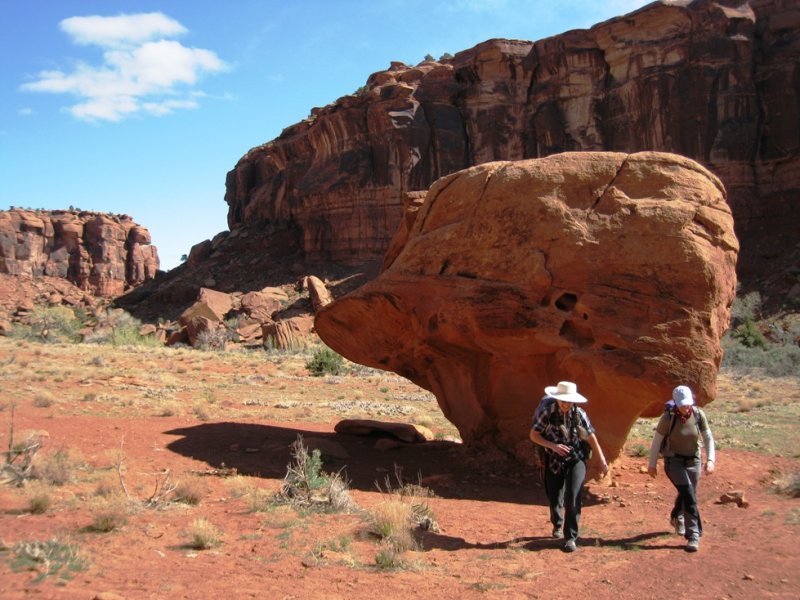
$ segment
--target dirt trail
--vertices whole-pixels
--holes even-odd
[[[355,500],[365,508],[383,499],[374,486],[399,465],[406,475],[418,473],[437,496],[429,502],[442,531],[422,534],[420,551],[404,553],[405,568],[387,571],[375,568],[376,542],[366,535],[359,515],[298,515],[286,508],[253,514],[222,477],[203,477],[208,491],[197,508],[180,505],[137,512],[119,531],[92,534],[83,530],[92,520],[91,501],[97,482],[53,488],[53,508],[40,516],[26,513],[25,497],[16,490],[0,487],[0,538],[7,548],[21,541],[57,538],[78,544],[89,566],[64,582],[55,574],[35,584],[36,571],[13,572],[8,560],[0,560],[0,598],[375,598],[521,598],[792,598],[800,598],[800,557],[795,544],[800,520],[799,501],[770,492],[771,473],[798,470],[798,461],[739,451],[720,451],[717,474],[703,478],[699,498],[706,531],[699,554],[687,554],[682,540],[668,532],[667,516],[674,492],[664,476],[652,481],[642,470],[644,459],[624,456],[614,465],[612,478],[588,485],[579,551],[566,555],[548,536],[547,508],[540,484],[521,473],[482,474],[458,445],[441,442],[428,446],[405,446],[385,453],[374,450],[374,439],[336,435],[332,423],[250,421],[246,422],[202,422],[184,417],[116,418],[101,416],[57,416],[24,410],[17,418],[17,430],[47,430],[50,449],[61,447],[80,452],[86,463],[114,478],[108,453],[123,444],[128,485],[134,495],[147,496],[158,472],[167,469],[178,476],[224,466],[237,468],[254,485],[276,491],[289,461],[288,447],[298,434],[340,443],[350,457],[327,465],[335,470],[345,465]],[[187,547],[180,533],[196,518],[205,517],[224,532],[222,546],[201,552]],[[724,492],[743,489],[751,506],[745,508],[716,502]]]

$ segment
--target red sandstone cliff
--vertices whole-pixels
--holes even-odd
[[[397,63],[369,77],[366,91],[313,111],[308,119],[284,130],[280,137],[247,153],[227,176],[228,223],[232,231],[244,225],[278,227],[291,231],[307,260],[356,261],[381,257],[401,220],[404,193],[428,188],[438,177],[487,161],[533,158],[571,150],[664,151],[691,157],[718,175],[725,185],[741,243],[740,279],[754,278],[765,261],[797,251],[797,224],[800,216],[800,8],[795,0],[661,1],[620,18],[539,41],[489,40],[442,63],[429,61],[413,67]]]
[[[33,277],[46,276],[62,278],[97,296],[114,297],[155,277],[159,264],[157,249],[152,245],[149,231],[131,220],[128,215],[115,215],[83,211],[54,211],[15,209],[0,212],[0,273]]]

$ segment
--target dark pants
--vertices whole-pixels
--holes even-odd
[[[697,488],[701,473],[701,459],[693,458],[665,457],[664,462],[665,472],[678,492],[670,518],[678,518],[683,515],[685,523],[685,539],[698,539],[702,534],[702,524],[697,503]]]
[[[555,459],[548,455],[544,470],[545,490],[549,501],[551,522],[556,529],[564,528],[564,535],[567,540],[576,540],[578,536],[578,531],[581,509],[581,501],[583,486],[586,474],[586,462],[580,461],[569,467],[563,467],[555,474],[549,463]]]

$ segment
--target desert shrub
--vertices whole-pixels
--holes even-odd
[[[315,376],[321,376],[325,374],[338,375],[344,371],[344,362],[343,357],[328,347],[323,347],[314,351],[311,360],[306,363],[306,368]]]
[[[195,344],[196,348],[207,351],[220,351],[225,349],[226,343],[232,339],[231,332],[224,328],[218,328],[213,330],[205,330],[200,332],[197,336]]]
[[[641,443],[637,443],[630,447],[628,451],[629,456],[636,457],[645,457],[649,455],[649,447]]]
[[[221,532],[210,522],[206,519],[200,518],[194,520],[183,534],[187,539],[187,545],[192,548],[202,550],[213,548],[221,544]]]
[[[39,485],[32,485],[27,491],[28,512],[32,514],[43,514],[50,508],[51,502],[51,498],[49,490],[47,486]]]
[[[52,406],[55,402],[54,397],[50,393],[44,392],[35,396],[33,400],[33,406],[40,408],[47,408]]]
[[[369,509],[366,514],[369,532],[378,538],[385,544],[396,552],[402,552],[416,547],[414,532],[415,527],[412,515],[413,510],[412,505],[397,498],[390,498],[382,501]]]
[[[757,290],[744,295],[737,295],[734,300],[731,307],[731,315],[732,323],[735,325],[747,319],[754,320],[758,318],[762,301],[761,295]]]
[[[774,480],[773,485],[777,492],[794,498],[800,498],[800,472],[793,472],[791,473],[781,474]]]
[[[48,541],[23,541],[16,544],[12,550],[11,568],[15,571],[33,571],[38,573],[33,582],[38,583],[48,576],[56,575],[62,580],[69,580],[75,572],[85,570],[87,566],[87,562],[76,545],[52,539]]]
[[[140,331],[142,322],[126,312],[119,309],[106,311],[100,318],[94,331],[85,338],[85,342],[90,343],[103,344],[115,346],[133,346],[156,347],[163,346],[162,342],[154,336],[141,336]]]
[[[38,307],[34,308],[28,325],[14,324],[9,333],[10,337],[39,341],[48,343],[71,342],[79,341],[78,332],[82,324],[76,317],[74,311],[69,308],[61,306],[53,307]]]
[[[418,546],[416,535],[418,529],[438,531],[439,529],[427,500],[435,495],[429,488],[416,484],[403,483],[400,470],[396,470],[394,486],[387,475],[383,485],[375,483],[382,494],[382,500],[364,513],[363,517],[366,521],[368,533],[380,540],[381,549],[375,556],[376,565],[382,569],[396,569],[404,566],[399,555],[408,550],[416,550]]]
[[[117,494],[112,494],[108,496],[97,497],[92,503],[91,509],[92,517],[90,524],[86,527],[86,531],[101,533],[107,533],[118,529],[124,526],[128,520],[128,511],[129,507],[128,502],[125,497]]]
[[[376,554],[375,559],[376,566],[380,569],[387,570],[395,570],[404,567],[405,565],[400,556],[401,552],[396,549],[392,544],[384,544],[380,551]]]
[[[756,348],[767,349],[767,341],[763,334],[757,328],[754,321],[749,317],[745,317],[743,323],[733,330],[730,336],[739,341],[740,344],[748,348]]]
[[[196,418],[201,421],[207,421],[211,418],[208,412],[203,406],[199,405],[195,405],[193,408],[193,412]]]
[[[382,485],[376,481],[376,487],[383,494],[385,501],[390,504],[397,501],[407,504],[409,508],[409,519],[411,527],[420,528],[426,530],[438,531],[439,528],[429,504],[428,500],[436,496],[430,488],[424,486],[419,483],[415,484],[403,481],[402,471],[396,467],[394,484],[387,474]]]
[[[109,497],[116,493],[119,485],[116,475],[109,475],[98,481],[93,492],[94,495],[100,497]]]
[[[100,533],[107,533],[118,529],[127,523],[127,515],[114,510],[105,510],[94,515],[91,522],[87,527],[88,531]]]
[[[776,345],[768,344],[767,349],[747,347],[740,344],[726,336],[723,340],[724,355],[722,365],[729,368],[746,370],[761,369],[767,374],[775,377],[800,375],[800,347],[793,345]]]
[[[44,458],[34,464],[33,471],[34,477],[43,481],[49,484],[60,486],[69,482],[73,476],[74,465],[70,457],[69,451],[65,449],[57,449],[56,451],[46,455]]]
[[[274,508],[275,504],[275,499],[273,495],[263,488],[255,487],[250,487],[243,496],[247,505],[249,512],[254,513],[259,513],[268,512]]]
[[[230,495],[235,498],[242,498],[247,496],[254,487],[248,479],[241,475],[236,474],[226,479],[225,485]]]
[[[322,471],[322,460],[320,450],[314,449],[310,454],[299,434],[292,446],[292,461],[287,467],[287,471],[279,491],[274,498],[275,503],[289,504],[297,509],[303,509],[338,512],[348,511],[354,504],[349,493],[347,482],[338,474],[329,474]]]
[[[42,436],[36,433],[30,433],[24,441],[15,441],[13,429],[15,408],[15,403],[11,402],[11,426],[9,434],[9,448],[5,453],[5,459],[0,471],[0,483],[6,483],[17,486],[22,486],[30,479],[35,477],[35,463],[38,453],[42,446]]]
[[[206,487],[202,481],[195,477],[192,477],[177,483],[173,492],[174,500],[177,502],[194,506],[198,505],[207,492]]]

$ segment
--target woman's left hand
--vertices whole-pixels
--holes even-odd
[[[715,468],[715,463],[712,461],[707,461],[705,465],[705,470],[707,474],[711,474],[714,472]]]

